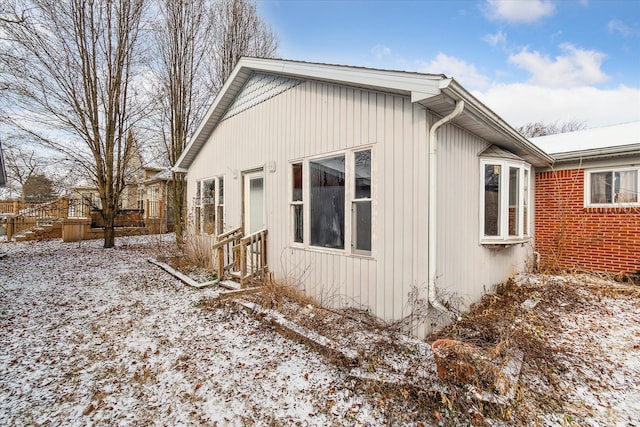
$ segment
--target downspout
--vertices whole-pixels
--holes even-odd
[[[431,306],[454,321],[457,317],[450,311],[437,299],[436,288],[436,281],[437,241],[436,236],[437,220],[436,216],[437,192],[436,178],[437,174],[436,149],[437,148],[436,133],[441,126],[456,118],[462,113],[464,106],[464,100],[459,100],[452,112],[435,123],[431,128],[429,134],[429,182],[428,205],[428,289],[428,301]]]

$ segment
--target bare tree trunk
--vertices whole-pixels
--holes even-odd
[[[175,227],[176,243],[180,244],[184,244],[184,237],[186,230],[185,212],[186,210],[185,202],[186,188],[186,182],[184,174],[178,173],[173,173],[173,202],[175,222]]]

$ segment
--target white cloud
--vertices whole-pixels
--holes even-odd
[[[492,46],[505,46],[507,41],[507,37],[506,33],[505,33],[500,30],[495,34],[488,34],[483,37],[482,40],[488,43]]]
[[[464,61],[458,58],[441,53],[438,53],[435,59],[429,62],[423,61],[418,62],[419,67],[424,71],[428,73],[443,74],[454,78],[465,86],[471,88],[485,88],[489,84],[490,79],[478,72],[475,66]]]
[[[640,34],[640,31],[632,28],[628,26],[619,20],[611,20],[608,24],[608,29],[610,33],[618,33],[625,37],[629,37],[634,36]]]
[[[547,123],[572,121],[585,123],[586,127],[592,127],[640,120],[640,89],[622,86],[612,89],[600,89],[593,87],[585,86],[570,88],[551,88],[521,83],[515,84],[497,84],[485,91],[474,91],[474,95],[513,126],[519,126],[531,122],[541,121]]]
[[[555,10],[554,4],[549,0],[530,0],[524,1],[502,0],[487,0],[484,9],[485,14],[489,19],[506,21],[510,23],[530,23],[535,22],[545,17],[553,14]]]
[[[371,51],[374,55],[376,59],[380,60],[387,56],[391,53],[391,49],[389,47],[382,45],[379,44],[370,49],[372,50]]]
[[[530,51],[525,48],[518,53],[509,57],[510,62],[532,74],[529,83],[546,87],[572,87],[600,83],[608,80],[608,76],[600,69],[602,62],[607,55],[594,50],[585,50],[577,48],[570,44],[566,43],[559,46],[566,53],[553,59],[536,51]]]

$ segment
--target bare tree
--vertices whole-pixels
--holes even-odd
[[[132,151],[130,132],[140,112],[132,108],[132,79],[139,54],[139,36],[145,0],[27,0],[22,18],[0,22],[0,28],[7,39],[1,56],[9,88],[6,92],[11,102],[4,116],[13,125],[50,147],[62,152],[93,179],[101,199],[101,214],[105,224],[104,247],[114,247],[114,221],[120,195],[125,184],[125,170]]]
[[[188,137],[192,132],[195,121],[201,117],[205,104],[213,95],[213,89],[203,78],[207,64],[205,54],[209,41],[209,3],[205,0],[160,0],[161,19],[155,31],[155,46],[158,53],[156,69],[160,86],[158,101],[159,106],[160,128],[168,162],[173,166],[186,146]],[[182,243],[185,227],[185,197],[186,183],[184,174],[174,172],[172,176],[173,180],[173,208],[175,219],[175,231],[177,243]]]
[[[255,4],[248,0],[159,0],[162,19],[155,31],[158,64],[156,68],[160,84],[159,97],[162,136],[169,164],[173,165],[181,155],[195,127],[203,117],[206,107],[226,80],[241,56],[273,56],[277,49],[277,40],[274,34],[258,16]],[[177,243],[182,243],[185,226],[185,198],[186,182],[183,174],[173,173],[173,203]]]
[[[552,123],[546,124],[543,122],[531,122],[516,128],[516,130],[524,136],[528,138],[550,135],[575,131],[585,129],[585,123],[583,122],[570,121],[561,123],[559,125],[557,121]]]
[[[10,194],[21,194],[23,186],[30,176],[43,172],[41,167],[44,163],[43,159],[38,155],[35,149],[29,147],[21,141],[17,141],[12,139],[6,139],[3,146],[5,157],[5,161],[7,176],[7,189]]]
[[[242,56],[249,56],[269,58],[275,55],[278,48],[278,40],[276,35],[271,29],[258,15],[255,3],[251,0],[217,0],[212,13],[213,31],[211,43],[211,49],[214,60],[214,73],[212,80],[215,90],[219,91]]]

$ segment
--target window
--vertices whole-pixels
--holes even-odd
[[[298,161],[291,164],[290,211],[292,238],[293,243],[300,244],[304,246],[330,249],[347,250],[355,254],[370,255],[372,250],[372,150],[348,151],[324,157]]]
[[[352,203],[352,247],[355,252],[370,254],[371,250],[371,222],[372,218],[371,203],[371,150],[355,152],[354,159],[354,197]]]
[[[600,170],[588,171],[585,183],[585,200],[587,206],[638,204],[640,202],[638,194],[638,190],[640,187],[640,169],[636,168],[620,168],[618,169]]]
[[[297,243],[304,243],[303,212],[304,214],[303,205],[303,167],[302,163],[296,163],[292,165],[292,190],[291,205],[293,229],[293,241]]]
[[[310,214],[310,245],[329,248],[344,249],[345,237],[345,155],[339,155],[315,160],[309,162]]]
[[[223,221],[224,203],[224,177],[215,177],[196,182],[196,194],[194,202],[194,219],[196,232],[202,232],[217,235],[223,232],[224,225]]]
[[[528,236],[529,232],[530,194],[530,169],[526,163],[520,161],[481,159],[482,182],[481,201],[482,226],[481,241],[487,243],[498,243],[509,240],[518,240]]]

